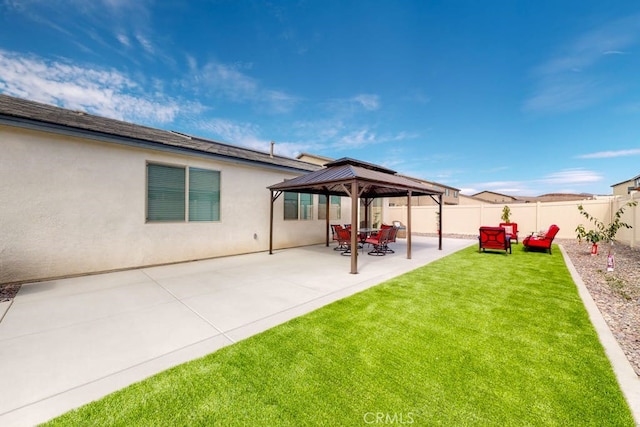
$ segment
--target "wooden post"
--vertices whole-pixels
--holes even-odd
[[[442,235],[443,225],[442,227],[443,221],[443,196],[442,192],[439,196],[439,237],[439,250],[442,250]]]
[[[359,226],[358,221],[358,213],[359,197],[358,193],[357,180],[353,180],[351,184],[351,198],[352,202],[351,225],[351,274],[357,274],[358,238],[358,230]]]
[[[330,218],[330,196],[328,192],[326,195],[325,193],[326,201],[326,246],[329,247],[329,238]]]
[[[270,207],[270,220],[269,241],[269,254],[272,255],[273,253],[273,226],[274,206],[274,202],[275,202],[273,189],[270,193],[271,204]]]
[[[408,193],[407,198],[407,259],[411,259],[411,203],[412,193],[409,189]]]

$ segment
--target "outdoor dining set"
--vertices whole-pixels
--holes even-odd
[[[357,235],[358,249],[364,249],[366,244],[370,248],[367,255],[378,256],[383,256],[389,253],[394,253],[394,250],[389,247],[389,244],[395,242],[399,228],[395,226],[382,224],[380,228],[361,228],[356,231]],[[352,243],[352,229],[350,224],[340,225],[334,223],[331,227],[333,236],[333,240],[337,242],[337,246],[333,250],[340,251],[342,255],[350,255]]]

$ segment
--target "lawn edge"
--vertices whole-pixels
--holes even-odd
[[[640,426],[640,378],[636,375],[634,370],[606,322],[602,314],[587,289],[576,269],[562,245],[558,244],[565,262],[578,291],[578,293],[588,314],[590,320],[598,336],[599,341],[605,349],[605,353],[611,364],[618,383],[630,409],[636,425]]]

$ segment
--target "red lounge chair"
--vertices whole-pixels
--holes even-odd
[[[485,251],[485,249],[500,250],[504,250],[506,254],[511,253],[511,246],[510,239],[507,235],[505,229],[501,227],[488,227],[484,226],[479,228],[479,252]]]
[[[506,231],[508,236],[509,236],[512,243],[515,242],[517,245],[518,241],[518,234],[517,223],[500,223],[499,226],[505,228]]]
[[[547,232],[542,236],[532,234],[524,239],[523,244],[526,251],[530,248],[537,248],[547,250],[551,255],[551,248],[553,240],[560,228],[554,224],[549,227]]]

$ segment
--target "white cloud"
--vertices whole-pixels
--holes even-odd
[[[151,41],[145,36],[142,34],[138,32],[135,36],[136,39],[146,52],[152,55],[156,55],[156,50],[153,45]]]
[[[242,146],[263,152],[269,152],[271,140],[260,136],[263,131],[260,127],[254,124],[245,122],[239,122],[227,119],[217,118],[200,122],[195,125],[202,131],[216,135],[213,139],[219,139],[223,142],[230,141],[230,144]],[[310,150],[313,151],[322,148],[314,143],[296,143],[284,141],[275,141],[274,153],[282,156],[295,157],[301,152]]]
[[[343,149],[360,148],[364,146],[369,145],[376,142],[376,135],[367,129],[361,129],[359,130],[353,131],[348,134],[341,137],[337,143],[336,148]]]
[[[0,76],[0,91],[6,94],[77,110],[82,110],[99,115],[122,120],[134,121],[139,120],[149,123],[165,123],[173,121],[180,112],[200,110],[202,107],[194,103],[182,103],[158,93],[150,94],[127,76],[115,70],[104,70],[88,68],[59,61],[48,61],[32,56],[24,56],[0,50],[0,69],[4,70]]]
[[[354,97],[353,101],[361,105],[365,110],[370,111],[378,110],[380,107],[380,101],[378,95],[370,94],[361,94]]]
[[[263,88],[257,80],[243,73],[241,69],[251,65],[225,64],[210,62],[198,70],[195,60],[189,59],[189,66],[192,73],[191,77],[199,88],[207,89],[215,94],[223,96],[231,101],[240,103],[249,102],[253,104],[262,111],[274,113],[285,113],[291,111],[299,101],[297,97],[278,90]]]
[[[532,74],[535,81],[535,88],[531,96],[523,103],[524,111],[541,112],[563,112],[581,109],[600,102],[616,91],[615,85],[619,83],[601,71],[597,71],[597,65],[611,57],[623,54],[625,49],[637,44],[640,40],[640,15],[636,15],[608,23],[593,31],[583,34],[567,45],[554,57],[534,69]]]
[[[117,40],[123,45],[127,47],[130,47],[131,45],[130,41],[127,35],[122,33],[117,33],[116,36]]]
[[[640,155],[640,149],[630,149],[626,150],[607,151],[585,154],[577,156],[577,158],[586,159],[590,159],[611,158],[620,157],[633,156]]]
[[[600,174],[592,171],[581,169],[570,169],[552,173],[537,181],[543,183],[557,185],[580,184],[592,183],[601,181],[604,178]]]

